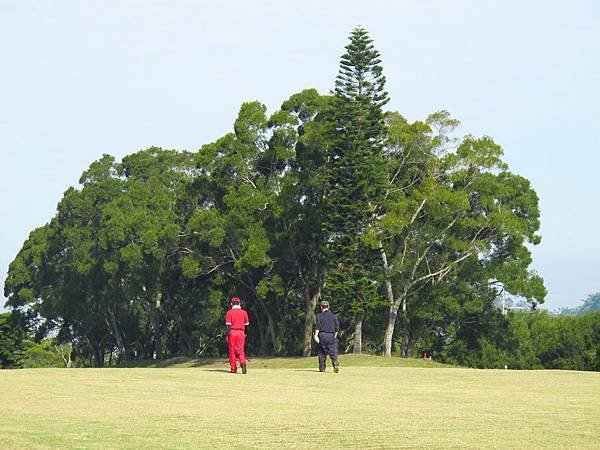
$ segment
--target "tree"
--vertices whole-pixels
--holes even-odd
[[[326,157],[325,198],[323,227],[327,244],[327,269],[324,297],[332,300],[353,316],[355,321],[354,350],[360,353],[362,324],[365,314],[379,298],[376,279],[372,271],[373,261],[377,256],[376,251],[365,239],[371,229],[375,228],[378,217],[373,205],[379,204],[385,189],[385,167],[382,153],[385,136],[385,126],[382,108],[388,101],[379,55],[365,29],[358,27],[351,32],[345,55],[341,57],[339,73],[335,85],[333,106],[330,116],[331,143]]]
[[[22,364],[23,368],[38,368],[65,367],[65,362],[59,350],[52,341],[53,340],[45,339],[37,343],[33,343],[27,350],[24,356]]]
[[[31,341],[31,337],[22,319],[16,314],[12,312],[0,313],[0,368],[5,368],[18,367],[21,365]]]
[[[477,260],[483,268],[479,282],[499,283],[515,295],[522,295],[531,301],[543,302],[545,291],[541,278],[528,270],[532,257],[524,243],[537,244],[540,240],[536,233],[539,227],[539,212],[537,196],[525,179],[510,173],[501,159],[502,150],[489,136],[478,139],[468,136],[458,143],[455,152],[450,144],[454,141],[447,135],[458,123],[442,112],[430,116],[420,138],[416,140],[407,123],[397,117],[393,124],[401,129],[389,134],[398,141],[390,141],[389,153],[392,159],[398,159],[400,165],[391,178],[390,192],[394,192],[384,217],[381,221],[382,241],[387,242],[385,251],[391,261],[387,270],[392,283],[396,286],[394,300],[390,307],[388,323],[384,339],[384,355],[391,355],[393,334],[398,313],[402,309],[403,330],[402,353],[407,357],[409,346],[407,305],[409,298],[429,284],[441,282],[472,259]],[[415,149],[418,156],[415,167],[410,167]],[[403,171],[409,174],[408,178],[399,176]]]
[[[90,356],[89,365],[103,366],[107,350],[111,354],[116,346],[121,359],[127,359],[132,344],[146,354],[150,349],[145,345],[135,345],[135,340],[143,337],[148,319],[154,332],[154,350],[161,354],[160,321],[157,312],[162,291],[159,286],[167,264],[167,256],[178,238],[178,226],[174,206],[174,190],[189,174],[191,158],[190,154],[150,149],[125,158],[121,166],[109,154],[93,163],[80,179],[81,189],[69,188],[58,206],[58,213],[49,224],[34,231],[9,269],[5,292],[9,299],[8,305],[42,318],[38,331],[41,336],[56,328],[59,341],[72,344],[76,353]]]
[[[301,347],[302,354],[308,357],[311,353],[311,344],[316,317],[315,310],[322,293],[325,270],[325,235],[321,226],[324,217],[325,169],[326,157],[331,138],[329,116],[332,105],[332,97],[322,96],[314,89],[308,89],[291,96],[280,108],[297,118],[297,139],[295,147],[295,157],[291,164],[288,180],[281,194],[281,242],[279,260],[289,276],[295,281],[294,285],[300,294],[304,309],[304,326]]]
[[[99,366],[127,359],[180,355],[216,356],[224,350],[222,318],[230,296],[241,296],[251,317],[248,351],[265,354],[310,354],[317,301],[329,299],[342,321],[340,344],[344,351],[381,351],[390,356],[395,342],[404,356],[431,349],[441,357],[471,365],[496,365],[508,358],[511,344],[520,348],[512,363],[522,366],[534,347],[525,343],[536,327],[502,317],[493,303],[502,291],[523,297],[533,306],[544,299],[543,279],[529,269],[531,256],[528,246],[538,244],[539,213],[537,196],[527,179],[511,173],[502,159],[502,150],[490,137],[453,137],[458,122],[444,110],[411,124],[398,113],[382,111],[388,100],[380,57],[365,29],[352,30],[332,95],[321,95],[312,88],[294,94],[272,114],[258,101],[242,103],[231,132],[193,153],[152,148],[125,156],[121,162],[105,154],[83,173],[78,186],[67,189],[49,223],[32,232],[11,264],[4,290],[13,313],[23,319],[27,334],[38,342],[53,335],[58,348],[71,350],[78,365]],[[577,368],[593,366],[597,360],[592,348],[596,330],[576,338],[587,349]],[[543,356],[539,360],[552,365],[553,357]]]
[[[176,208],[177,188],[188,180],[192,166],[192,156],[186,152],[166,151],[156,147],[124,157],[116,172],[124,178],[123,192],[104,208],[100,232],[101,247],[106,257],[104,267],[112,299],[135,299],[148,315],[153,333],[154,350],[158,359],[162,358],[164,343],[163,333],[165,310],[164,302],[167,297],[165,280],[169,275],[169,257],[177,247],[181,225]],[[125,359],[130,352],[115,316],[126,307],[112,303],[108,319],[122,355]]]
[[[219,285],[220,290],[228,296],[239,295],[252,316],[251,320],[258,332],[258,347],[264,353],[269,340],[272,352],[278,354],[283,351],[284,327],[280,316],[287,314],[289,287],[276,258],[278,247],[286,244],[281,238],[281,213],[283,206],[279,199],[286,186],[290,160],[294,155],[297,119],[286,111],[279,111],[267,118],[265,106],[257,102],[243,104],[234,125],[234,131],[201,149],[196,156],[196,164],[200,172],[195,183],[194,195],[198,197],[198,203],[189,220],[187,245],[189,252],[183,262],[188,277]],[[249,348],[255,345],[256,334],[249,339]]]

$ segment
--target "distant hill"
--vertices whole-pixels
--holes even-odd
[[[573,316],[582,316],[590,312],[596,311],[600,310],[600,292],[598,292],[593,294],[589,295],[587,299],[583,301],[583,304],[578,307],[572,308],[564,308],[560,309],[556,312],[558,315]]]

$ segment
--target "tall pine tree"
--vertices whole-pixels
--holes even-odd
[[[339,72],[335,84],[333,108],[330,112],[331,132],[334,136],[327,157],[324,230],[327,241],[329,269],[324,288],[324,297],[333,300],[334,304],[354,320],[354,352],[360,352],[362,343],[362,321],[378,298],[378,281],[372,269],[376,264],[377,252],[369,243],[368,237],[377,219],[376,205],[384,194],[386,183],[385,165],[382,153],[385,137],[385,126],[382,108],[388,100],[379,52],[375,49],[365,28],[359,27],[351,32],[346,52],[341,58]]]

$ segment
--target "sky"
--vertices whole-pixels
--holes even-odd
[[[529,179],[540,198],[542,243],[533,249],[533,267],[545,280],[548,294],[544,308],[576,307],[588,295],[600,290],[600,207],[600,184],[596,176],[600,162],[600,4],[594,0],[543,1],[429,0],[395,1],[333,0],[273,1],[105,0],[101,2],[0,0],[0,290],[10,263],[31,231],[50,220],[65,189],[75,184],[88,165],[106,152],[118,158],[151,146],[194,151],[231,130],[241,102],[259,100],[273,111],[292,94],[311,86],[326,94],[331,90],[350,30],[362,24],[369,32],[381,54],[391,100],[387,106],[414,122],[444,108],[461,121],[460,134],[489,135],[505,149],[505,159],[512,171]]]

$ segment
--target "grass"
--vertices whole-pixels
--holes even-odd
[[[522,371],[451,368],[424,361],[343,356],[340,374],[316,372],[316,358],[252,359],[247,375],[231,375],[224,361],[176,360],[167,368],[75,369],[36,369],[0,371],[0,402],[3,414],[0,423],[0,446],[10,448],[433,448],[600,448],[600,373],[560,371]],[[195,363],[199,367],[184,367]]]
[[[339,357],[342,364],[347,367],[431,367],[436,368],[452,366],[431,361],[411,358],[387,358],[379,356],[363,354],[359,355],[347,354]],[[118,367],[125,368],[133,368],[137,367],[154,368],[191,368],[196,367],[203,368],[228,367],[228,359],[200,359],[189,357],[177,357],[165,360],[149,360],[131,361],[123,363]],[[247,359],[254,368],[269,369],[311,369],[317,366],[316,357],[309,358],[301,357],[255,357]]]

